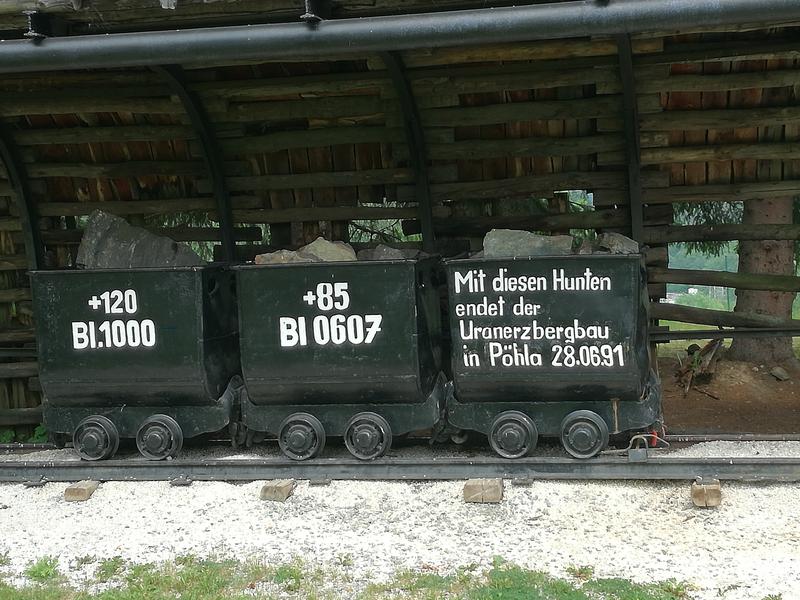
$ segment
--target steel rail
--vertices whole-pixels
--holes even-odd
[[[632,454],[627,457],[603,457],[587,460],[560,458],[533,458],[510,460],[497,458],[387,459],[365,462],[352,459],[322,459],[300,462],[285,459],[223,460],[180,460],[157,462],[142,460],[116,460],[91,463],[80,461],[0,461],[0,482],[34,482],[38,481],[67,482],[89,479],[104,481],[249,481],[286,478],[307,479],[381,480],[460,480],[479,477],[537,480],[690,480],[705,478],[734,481],[800,482],[800,457],[786,458],[695,458],[660,456],[635,459]]]
[[[47,38],[36,40],[0,40],[0,73],[161,65],[166,61],[186,65],[212,64],[246,60],[268,61],[299,57],[324,60],[333,55],[363,55],[392,50],[500,43],[596,35],[612,35],[650,31],[666,31],[731,24],[788,22],[800,19],[800,2],[789,0],[673,0],[666,2],[651,0],[575,0],[499,8],[492,8],[399,15],[325,20],[309,25],[302,22]]]

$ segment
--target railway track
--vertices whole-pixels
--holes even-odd
[[[250,481],[287,478],[308,479],[391,480],[455,480],[482,477],[495,477],[519,480],[690,480],[702,478],[736,481],[800,482],[800,458],[726,457],[700,458],[674,457],[638,450],[619,456],[604,456],[587,460],[548,457],[510,460],[490,457],[465,457],[429,459],[385,458],[367,462],[350,459],[329,458],[297,462],[281,458],[253,459],[176,460],[155,462],[139,459],[106,461],[91,463],[80,461],[0,461],[0,482],[68,482],[89,479],[104,481]]]

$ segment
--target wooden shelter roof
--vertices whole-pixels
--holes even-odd
[[[399,53],[420,115],[425,141],[434,227],[439,238],[474,244],[492,227],[519,227],[558,232],[573,228],[630,231],[629,191],[631,156],[626,134],[625,81],[620,68],[619,39],[586,37],[521,43],[410,50]],[[321,233],[346,240],[351,222],[402,219],[406,233],[418,233],[418,184],[397,87],[380,56],[364,54],[319,61],[289,61],[205,66],[185,70],[186,87],[202,103],[221,151],[240,251],[251,256],[264,244],[295,247]],[[800,195],[799,27],[793,24],[754,24],[696,32],[632,35],[633,89],[638,115],[643,241],[648,242],[653,298],[664,296],[667,242],[702,240],[709,232],[673,225],[673,204],[680,202],[712,202]],[[8,130],[29,181],[50,266],[68,265],[80,236],[80,218],[99,208],[151,226],[155,215],[170,235],[181,240],[219,240],[219,232],[197,216],[217,217],[213,188],[198,131],[162,73],[144,68],[81,70],[5,75],[0,80],[0,120]],[[35,7],[66,22],[71,33],[240,22],[258,12],[260,22],[298,19],[301,2],[207,2],[179,0],[174,9],[169,2],[43,0],[0,2],[0,28],[24,32],[21,10]],[[0,166],[0,288],[0,344],[20,348],[32,341],[30,295],[17,193]],[[333,4],[334,15],[355,16],[431,10],[430,4],[413,0],[343,0]],[[746,230],[736,225],[718,231],[720,240],[770,236],[795,240],[798,228]],[[587,190],[594,195],[594,211],[571,212],[564,190]],[[438,0],[436,10],[485,6],[483,2]],[[12,374],[26,399],[27,381],[16,366]],[[35,401],[16,399],[8,407]]]

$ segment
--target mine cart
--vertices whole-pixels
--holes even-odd
[[[44,394],[44,423],[50,433],[71,435],[77,451],[83,459],[96,460],[113,456],[121,438],[135,438],[141,454],[153,460],[177,455],[184,438],[222,429],[229,423],[236,395],[234,388],[240,386],[233,273],[220,267],[184,267],[165,269],[42,271],[32,272],[41,383]]]
[[[444,383],[440,371],[440,324],[438,296],[432,282],[435,260],[417,260],[259,265],[234,267],[237,277],[242,368],[245,389],[242,395],[242,423],[251,431],[274,433],[284,454],[298,461],[316,456],[323,450],[327,436],[342,436],[349,451],[361,460],[382,456],[391,445],[392,436],[432,427],[441,419]]]
[[[646,428],[660,419],[660,389],[650,366],[647,332],[647,293],[644,269],[639,255],[601,255],[597,254],[531,258],[451,260],[447,262],[453,378],[453,386],[448,397],[448,421],[452,426],[487,433],[492,448],[503,457],[514,458],[528,455],[536,445],[538,436],[559,436],[568,452],[579,459],[594,456],[608,444],[610,434]]]

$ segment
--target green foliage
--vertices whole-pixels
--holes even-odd
[[[594,574],[594,568],[590,566],[580,566],[570,565],[566,570],[568,574],[575,578],[583,581],[588,580],[592,578]]]
[[[31,580],[42,583],[51,582],[59,577],[58,566],[58,559],[55,557],[42,557],[37,561],[28,566],[24,571],[24,575]]]
[[[243,563],[231,560],[209,560],[186,556],[161,565],[131,565],[126,568],[122,560],[117,557],[103,561],[99,566],[96,582],[114,582],[101,591],[70,587],[59,580],[55,559],[43,559],[27,569],[35,572],[40,585],[17,587],[0,582],[0,600],[173,600],[177,598],[196,600],[262,600],[285,597],[315,599],[341,597],[346,579],[338,570],[323,572],[309,567],[301,561],[274,566],[254,561]],[[471,600],[684,600],[689,592],[687,586],[673,581],[642,585],[619,579],[594,579],[590,567],[574,567],[577,581],[568,581],[552,577],[546,573],[530,570],[496,559],[488,571],[482,574],[474,564],[445,575],[427,570],[398,572],[389,583],[370,585],[357,597],[361,600],[433,600],[448,599]]]
[[[10,565],[10,557],[8,552],[0,552],[0,567],[4,567]]]
[[[12,443],[15,439],[15,433],[14,429],[9,428],[0,430],[0,443]]]
[[[700,203],[679,203],[674,205],[675,222],[681,225],[700,225],[737,224],[741,223],[743,212],[743,202],[702,202]],[[687,243],[686,247],[690,253],[700,253],[711,256],[719,256],[725,252],[730,242],[703,241]]]
[[[95,578],[98,582],[105,583],[119,574],[122,570],[124,566],[124,560],[118,556],[112,558],[103,560],[98,566],[95,572]]]
[[[391,245],[401,242],[420,241],[422,237],[418,234],[409,235],[403,234],[401,219],[374,219],[372,220],[357,220],[349,222],[349,237],[352,242],[361,243],[381,243]],[[385,208],[405,208],[407,205],[396,202],[387,202],[374,206]]]
[[[44,425],[38,425],[35,429],[33,433],[28,440],[29,443],[44,443],[48,441],[48,433]]]

